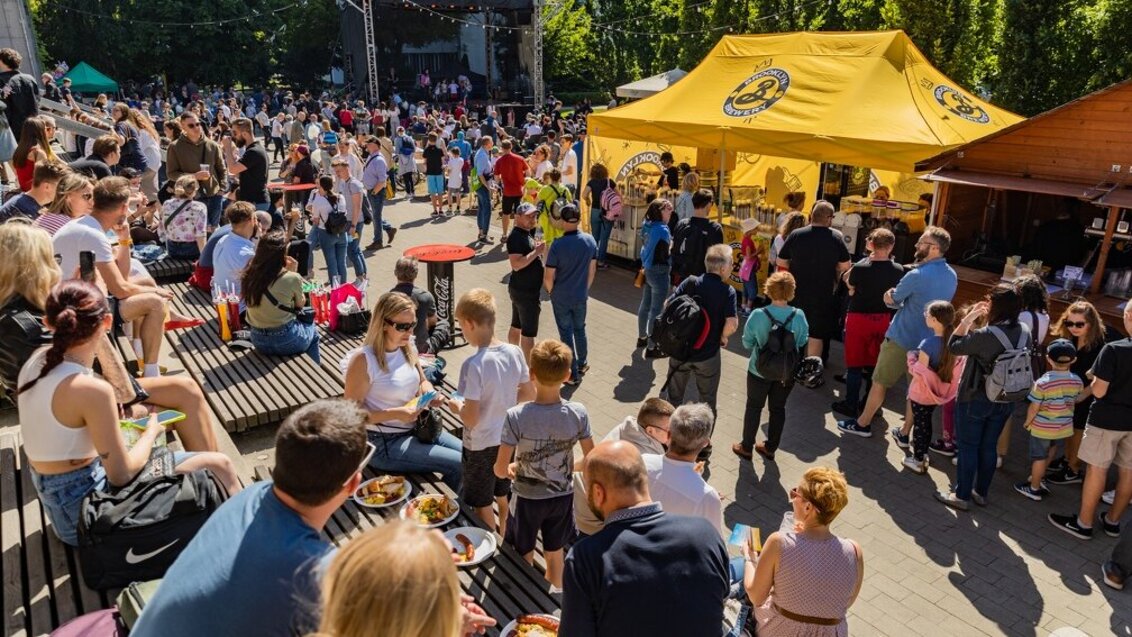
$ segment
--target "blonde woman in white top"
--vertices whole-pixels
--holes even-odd
[[[359,402],[370,413],[368,435],[376,450],[369,464],[377,471],[394,473],[439,472],[445,483],[455,491],[460,485],[462,443],[448,432],[442,432],[434,444],[422,443],[411,432],[424,405],[409,406],[410,402],[427,392],[434,391],[432,384],[426,379],[412,343],[416,324],[416,305],[410,297],[398,292],[390,292],[381,296],[373,309],[371,322],[361,348],[348,355],[345,361],[345,398]]]

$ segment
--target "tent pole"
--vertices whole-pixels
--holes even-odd
[[[720,155],[718,177],[718,194],[717,217],[717,222],[722,225],[723,221],[723,201],[725,173],[726,159],[726,149],[725,136],[722,136],[721,141]]]

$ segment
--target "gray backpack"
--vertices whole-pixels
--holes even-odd
[[[1034,381],[1029,343],[1030,339],[1030,329],[1021,323],[1022,333],[1016,346],[1012,345],[1003,331],[995,326],[988,326],[988,331],[994,335],[1005,350],[996,357],[992,368],[985,380],[985,389],[987,397],[991,402],[1006,403],[1024,401],[1028,396]]]

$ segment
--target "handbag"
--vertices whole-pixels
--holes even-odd
[[[426,444],[435,444],[437,441],[442,431],[442,425],[439,414],[431,409],[422,409],[417,416],[417,421],[410,433],[420,442]]]
[[[280,310],[294,315],[298,322],[310,325],[315,323],[315,313],[312,307],[306,306],[299,308],[292,307],[283,305],[271,294],[269,290],[265,290],[264,294],[268,301],[275,307]]]
[[[339,314],[336,328],[334,331],[350,335],[354,335],[363,334],[368,328],[372,315],[369,310],[363,310],[347,314]]]

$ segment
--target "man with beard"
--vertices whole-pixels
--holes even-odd
[[[915,267],[905,274],[896,287],[884,294],[885,305],[898,310],[891,321],[880,349],[873,376],[873,383],[864,406],[859,417],[837,422],[838,429],[845,433],[865,437],[872,436],[870,422],[883,403],[887,389],[895,385],[907,371],[907,352],[917,347],[921,341],[933,333],[924,320],[924,311],[928,304],[936,300],[951,301],[957,286],[957,274],[947,263],[945,255],[950,245],[950,234],[942,228],[929,225],[915,245]],[[910,404],[906,405],[905,420],[911,422]]]
[[[238,118],[233,122],[231,137],[225,137],[222,142],[228,173],[239,178],[239,186],[236,200],[251,203],[258,211],[269,211],[269,200],[266,187],[268,175],[268,153],[254,136],[252,119]],[[236,148],[243,149],[243,154],[237,159]]]
[[[585,460],[584,475],[589,509],[606,524],[601,531],[576,543],[566,558],[563,585],[562,621],[558,635],[565,637],[632,634],[679,635],[719,635],[730,580],[727,550],[718,531],[707,519],[668,514],[650,497],[648,475],[640,452],[628,441],[605,441],[594,447]],[[679,573],[680,586],[673,586],[673,573]]]

